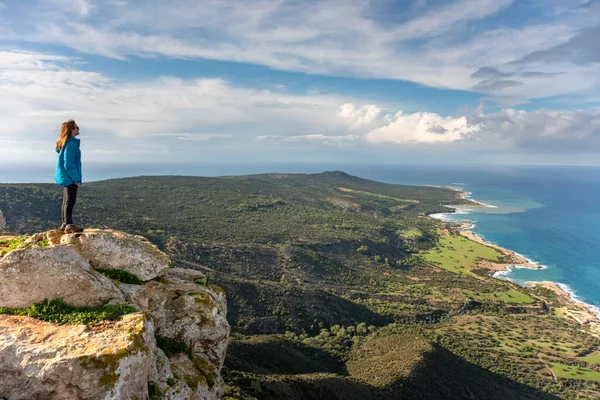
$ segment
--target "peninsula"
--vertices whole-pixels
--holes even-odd
[[[270,174],[211,178],[170,176],[125,178],[88,183],[79,201],[77,217],[85,227],[110,228],[146,237],[168,255],[177,267],[197,269],[225,290],[231,334],[223,371],[224,399],[330,398],[483,399],[597,398],[600,394],[599,338],[595,320],[582,318],[572,301],[547,285],[522,286],[492,277],[495,271],[515,263],[515,254],[480,241],[448,223],[427,216],[448,211],[447,204],[471,204],[459,192],[446,188],[384,184],[333,171],[319,174]],[[0,209],[13,236],[53,229],[59,214],[59,196],[54,185],[34,184],[0,185]]]

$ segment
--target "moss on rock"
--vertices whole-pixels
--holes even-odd
[[[122,269],[114,268],[96,268],[95,270],[101,274],[113,280],[127,284],[131,284],[140,285],[145,283],[135,275]]]
[[[134,307],[126,304],[110,305],[106,305],[95,307],[78,307],[67,304],[61,299],[45,300],[24,308],[18,308],[0,307],[0,314],[5,314],[23,316],[29,316],[43,321],[61,324],[81,324],[88,325],[107,320],[115,320],[126,314],[132,313],[137,311]]]

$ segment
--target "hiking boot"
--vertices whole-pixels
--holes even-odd
[[[78,226],[71,224],[69,224],[65,226],[64,230],[63,230],[65,234],[76,233],[83,232],[84,229],[82,228],[76,227]]]

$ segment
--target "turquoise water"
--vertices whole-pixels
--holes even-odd
[[[450,217],[454,220],[468,219],[475,221],[473,231],[490,242],[512,250],[546,267],[542,270],[518,268],[503,276],[520,284],[530,281],[550,280],[559,283],[579,299],[595,306],[600,306],[600,192],[600,168],[587,167],[487,167],[474,169],[454,167],[436,171],[428,168],[408,178],[388,179],[399,183],[419,183],[452,185],[471,192],[471,198],[496,207],[494,208],[472,208]]]
[[[84,165],[84,181],[143,175],[186,175],[215,176],[275,172],[315,173],[327,170],[341,170],[354,175],[384,182],[423,185],[452,185],[471,192],[473,199],[495,206],[495,208],[473,208],[469,214],[453,215],[453,219],[475,219],[474,232],[491,242],[513,250],[547,267],[541,270],[515,269],[504,277],[521,284],[528,281],[550,280],[563,284],[585,302],[600,307],[600,208],[598,204],[600,197],[600,168],[589,167],[475,166],[424,166],[317,164],[210,164]],[[0,163],[0,182],[53,182],[53,166],[30,166],[26,168],[4,167]]]

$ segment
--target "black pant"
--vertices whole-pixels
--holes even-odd
[[[64,225],[73,224],[73,220],[72,216],[73,214],[73,209],[76,201],[78,185],[74,184],[64,187],[63,193],[62,214],[62,224]]]

